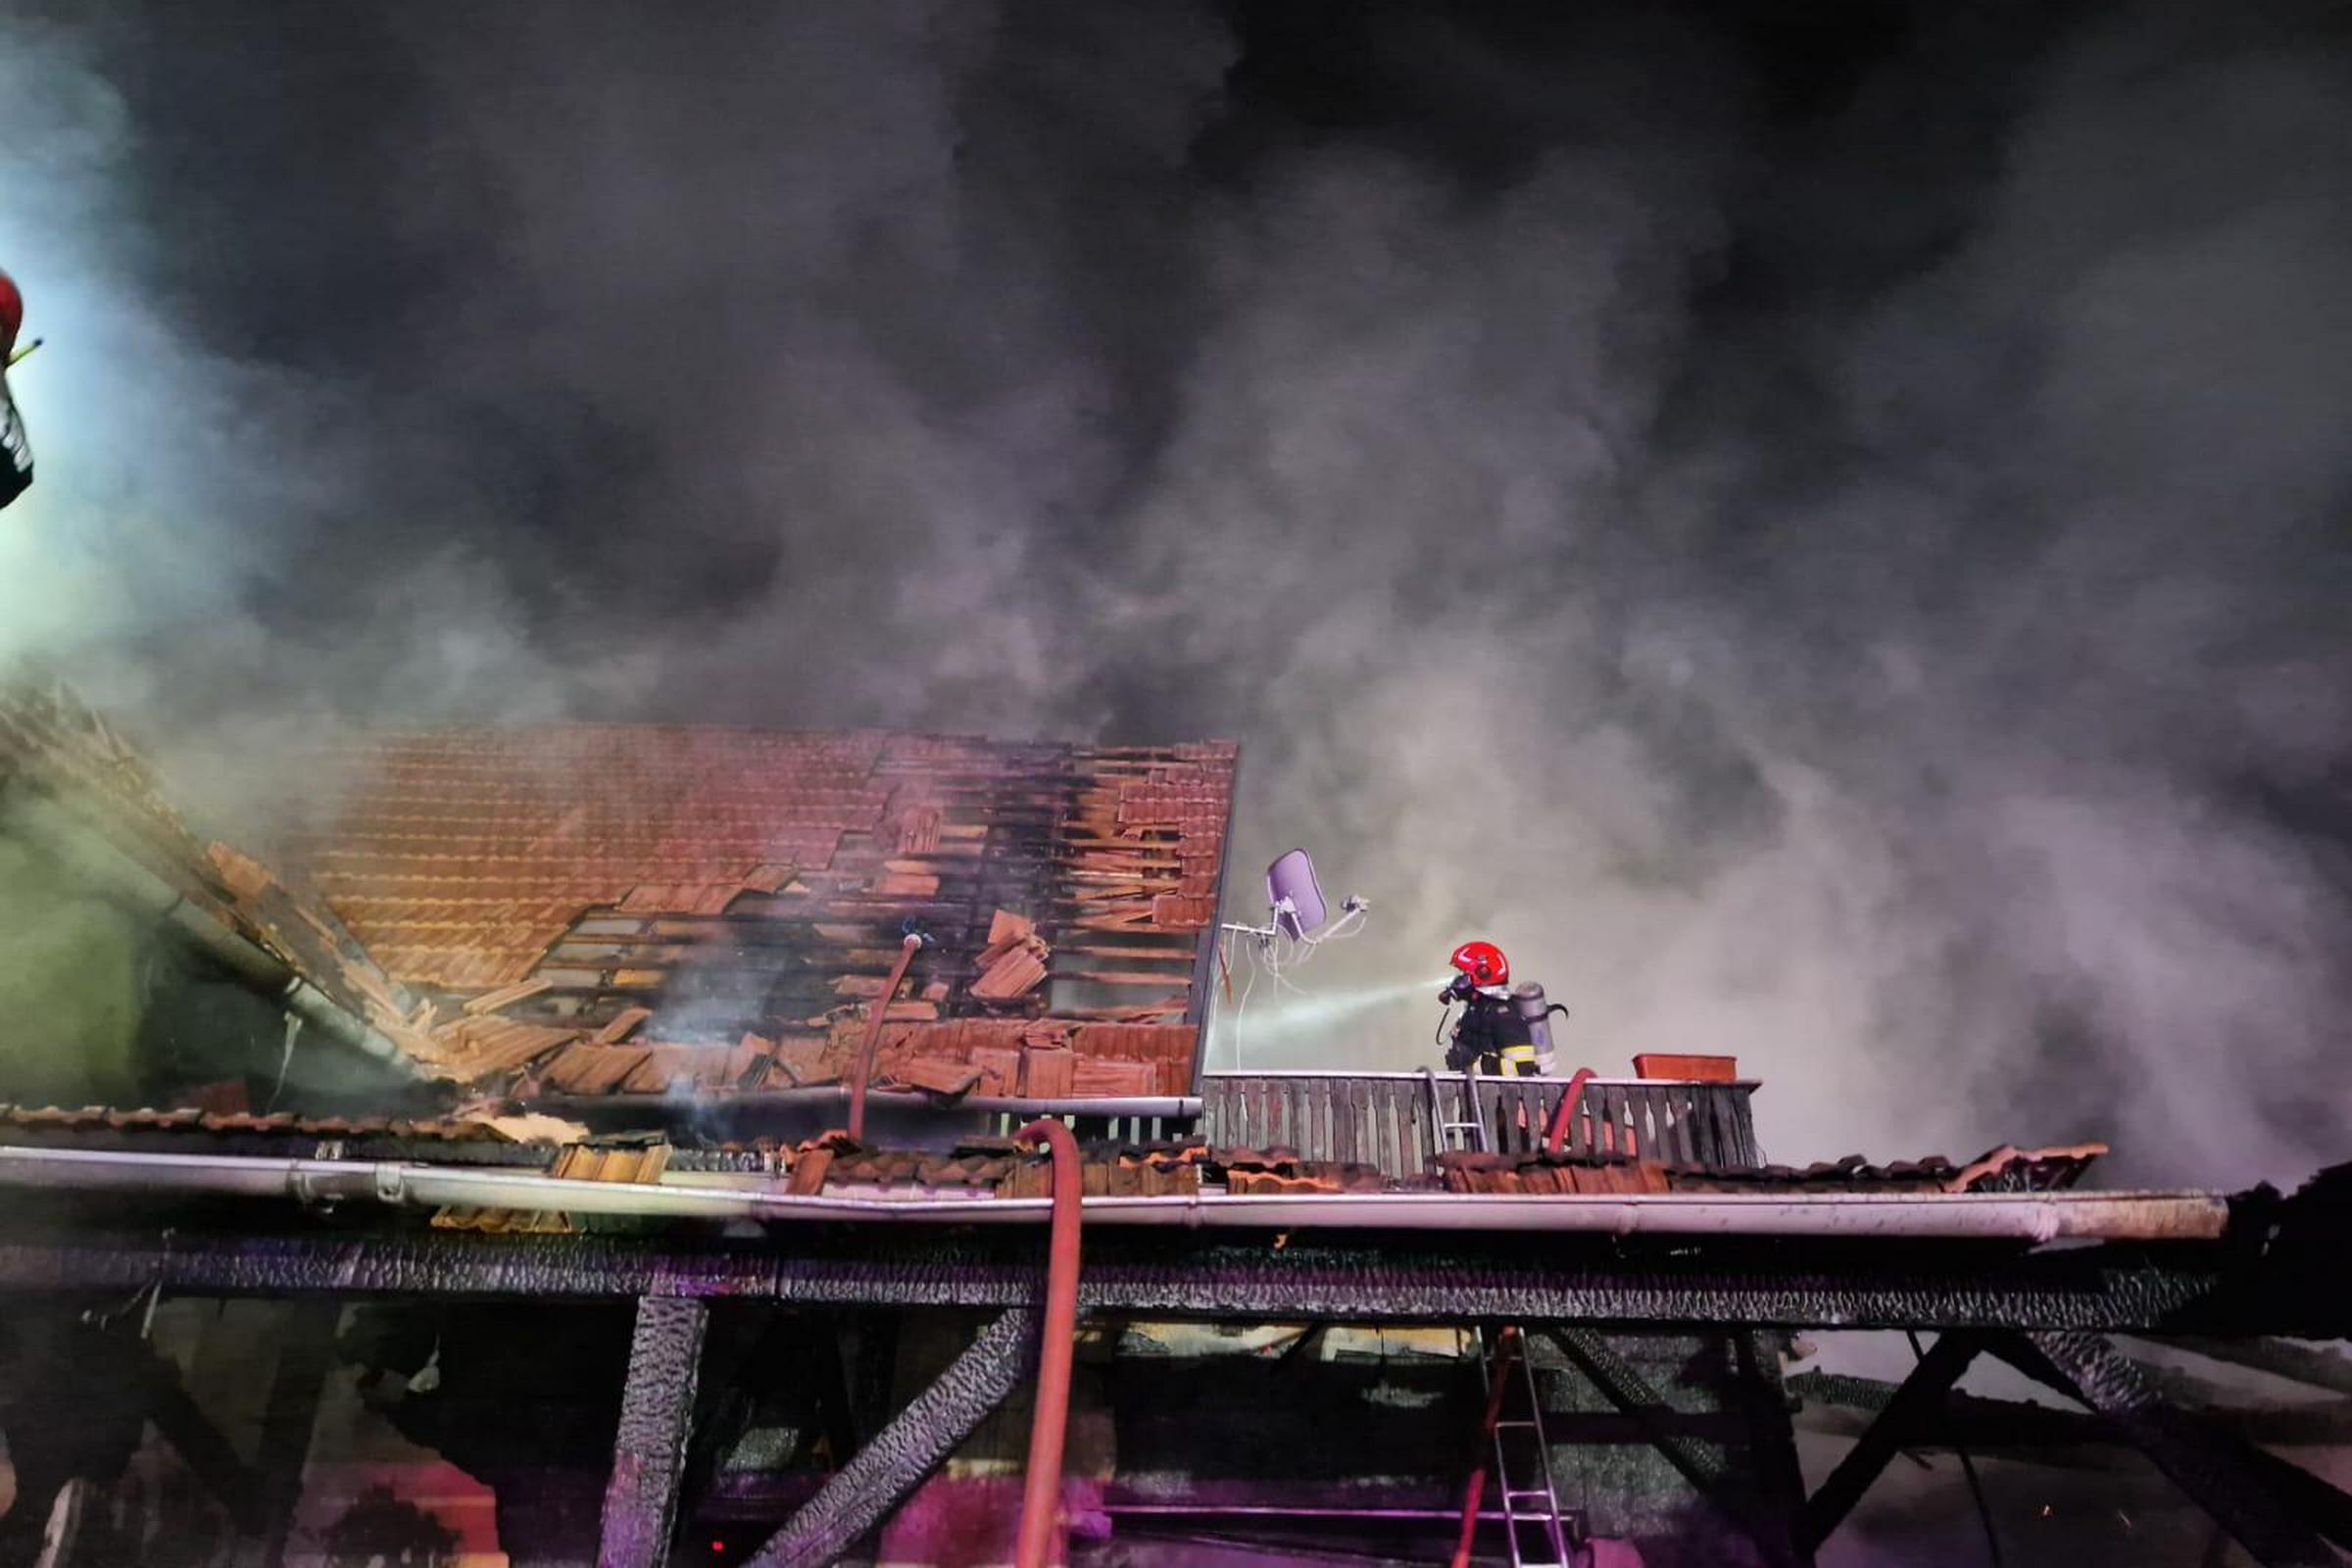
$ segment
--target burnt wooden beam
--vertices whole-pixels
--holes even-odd
[[[1701,1494],[1712,1497],[1733,1473],[1729,1457],[1686,1436],[1673,1435],[1658,1418],[1672,1410],[1661,1395],[1595,1331],[1582,1327],[1556,1326],[1544,1330],[1577,1369],[1617,1408],[1642,1422],[1651,1435],[1649,1441]]]
[[[1671,1431],[1661,1417],[1674,1413],[1658,1391],[1600,1335],[1590,1328],[1556,1325],[1544,1330],[1574,1366],[1618,1409],[1642,1424],[1646,1441],[1713,1506],[1753,1542],[1767,1563],[1788,1568],[1811,1562],[1810,1551],[1800,1549],[1786,1531],[1764,1521],[1730,1494],[1734,1469],[1727,1449]]]
[[[1105,1232],[1089,1244],[1082,1306],[1174,1317],[1428,1323],[1531,1320],[1797,1328],[1985,1328],[2257,1335],[2340,1333],[2349,1305],[2331,1279],[2278,1272],[2230,1248],[2112,1246],[2025,1253],[1961,1242],[1896,1248],[1703,1241],[1667,1247],[1597,1239],[1425,1235],[1301,1236],[1277,1253],[1260,1241],[1175,1229]],[[109,1205],[53,1205],[25,1200],[0,1212],[0,1292],[133,1291],[158,1280],[173,1295],[617,1298],[656,1294],[770,1301],[801,1306],[1001,1308],[1036,1300],[1045,1269],[1024,1227],[969,1233],[914,1226],[779,1227],[758,1244],[682,1226],[653,1237],[475,1234],[393,1223],[332,1224],[249,1210],[239,1229],[203,1231],[182,1214],[167,1244],[161,1223],[139,1223]]]
[[[2328,1350],[2272,1339],[2259,1339],[2239,1341],[2188,1338],[2162,1342],[2209,1359],[2254,1370],[2342,1395],[2352,1395],[2352,1358]]]
[[[1910,1438],[1908,1446],[2013,1450],[2092,1445],[2130,1446],[2111,1424],[2093,1414],[2027,1401],[1985,1397],[1957,1392],[1950,1396],[1931,1426]],[[2306,1405],[2204,1407],[2199,1412],[2204,1419],[2253,1443],[2290,1446],[2334,1446],[2352,1443],[2352,1400],[2333,1400]],[[1897,1385],[1880,1380],[1816,1371],[1787,1379],[1786,1389],[1807,1407],[1807,1427],[1833,1435],[1855,1435],[1871,1415],[1884,1408]],[[1837,1420],[1835,1412],[1851,1412],[1851,1420]]]
[[[1941,1407],[1946,1396],[1985,1345],[1981,1337],[1971,1333],[1944,1333],[1937,1340],[1894,1393],[1877,1420],[1806,1502],[1796,1532],[1798,1549],[1809,1554],[1818,1550],[1904,1444],[1906,1437]]]
[[[605,1492],[598,1568],[658,1568],[668,1561],[709,1320],[709,1305],[699,1298],[645,1297],[639,1300],[617,1428],[612,1465]]]
[[[810,1385],[809,1393],[819,1433],[832,1463],[838,1465],[856,1450],[862,1440],[858,1404],[853,1395],[847,1355],[849,1340],[843,1314],[837,1312],[820,1315],[803,1342]]]
[[[2146,1372],[2094,1334],[2060,1332],[1999,1337],[1993,1348],[2018,1369],[2075,1398],[2110,1422],[2266,1568],[2337,1568],[2340,1560],[2324,1536],[2352,1543],[2352,1501],[2331,1487],[2166,1402]]]
[[[237,1561],[246,1568],[282,1568],[324,1379],[335,1358],[335,1336],[341,1314],[340,1304],[331,1300],[306,1300],[291,1305],[286,1331],[278,1342],[278,1359],[265,1406],[255,1464],[260,1490],[260,1534],[242,1544]]]
[[[1736,1364],[1742,1381],[1740,1403],[1750,1428],[1750,1447],[1759,1488],[1753,1507],[1762,1529],[1802,1568],[1811,1568],[1811,1560],[1795,1540],[1794,1525],[1806,1497],[1805,1482],[1797,1450],[1792,1410],[1785,1391],[1781,1352],[1785,1340],[1752,1327],[1732,1336]]]
[[[1003,1312],[930,1385],[881,1429],[752,1557],[745,1568],[818,1568],[836,1561],[913,1492],[1031,1373],[1037,1353],[1038,1314],[1023,1305]]]
[[[233,1445],[194,1402],[175,1364],[149,1348],[147,1418],[224,1509],[240,1536],[264,1535],[269,1523],[262,1479],[240,1458]]]

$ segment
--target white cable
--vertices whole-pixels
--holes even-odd
[[[1343,916],[1316,939],[1317,944],[1348,940],[1361,933],[1366,919],[1366,909],[1360,906],[1344,912]]]
[[[1295,962],[1285,959],[1278,942],[1269,943],[1263,956],[1269,973],[1273,979],[1278,991],[1302,998],[1306,994],[1289,978],[1290,973],[1305,961],[1303,957]]]
[[[1256,975],[1256,963],[1254,956],[1244,950],[1244,956],[1250,956],[1250,963],[1236,1004],[1234,1018],[1234,1067],[1237,1072],[1243,1069],[1243,1020]],[[1233,967],[1233,955],[1230,950],[1236,945],[1229,936],[1229,950],[1227,961],[1228,975]]]

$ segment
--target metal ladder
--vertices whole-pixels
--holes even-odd
[[[1477,1330],[1481,1363],[1493,1391],[1489,1407],[1495,1413],[1489,1436],[1494,1453],[1493,1477],[1500,1495],[1509,1559],[1515,1568],[1573,1568],[1570,1534],[1558,1500],[1536,1378],[1521,1330],[1513,1324],[1491,1336],[1484,1328]],[[1522,1410],[1512,1411],[1510,1396],[1515,1389]]]
[[[1493,1453],[1492,1478],[1500,1494],[1510,1560],[1515,1568],[1574,1568],[1567,1525],[1561,1515],[1533,1366],[1525,1352],[1523,1332],[1514,1324],[1492,1333],[1483,1327],[1473,1330],[1489,1391],[1490,1427],[1481,1435]],[[1437,1152],[1462,1148],[1477,1152],[1490,1152],[1491,1139],[1479,1093],[1479,1077],[1474,1064],[1462,1072],[1462,1102],[1467,1119],[1447,1119],[1435,1070],[1424,1068]],[[1463,1549],[1467,1551],[1476,1514],[1482,1509],[1485,1476],[1473,1482],[1480,1494],[1466,1500]],[[1540,1478],[1541,1486],[1521,1483]]]
[[[1469,1120],[1449,1120],[1446,1118],[1442,1093],[1433,1069],[1423,1068],[1423,1076],[1427,1085],[1436,1152],[1440,1153],[1457,1149],[1486,1153],[1490,1149],[1488,1128],[1481,1112],[1477,1071],[1474,1064],[1462,1071],[1462,1102]],[[1469,1134],[1468,1142],[1456,1142],[1456,1134]]]

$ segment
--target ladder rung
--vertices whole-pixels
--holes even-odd
[[[1515,1498],[1537,1497],[1550,1500],[1551,1494],[1546,1489],[1520,1489],[1508,1492],[1508,1495]]]
[[[1514,1419],[1498,1419],[1494,1424],[1496,1430],[1513,1429],[1535,1429],[1539,1424],[1533,1420],[1512,1418]]]

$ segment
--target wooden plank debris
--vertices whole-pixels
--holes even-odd
[[[526,980],[478,996],[464,1004],[462,1011],[470,1016],[477,1016],[497,1011],[552,989],[553,981],[543,976]]]
[[[624,1008],[595,1034],[594,1039],[600,1045],[616,1045],[627,1039],[630,1034],[652,1016],[652,1009],[642,1006],[630,1006]]]

